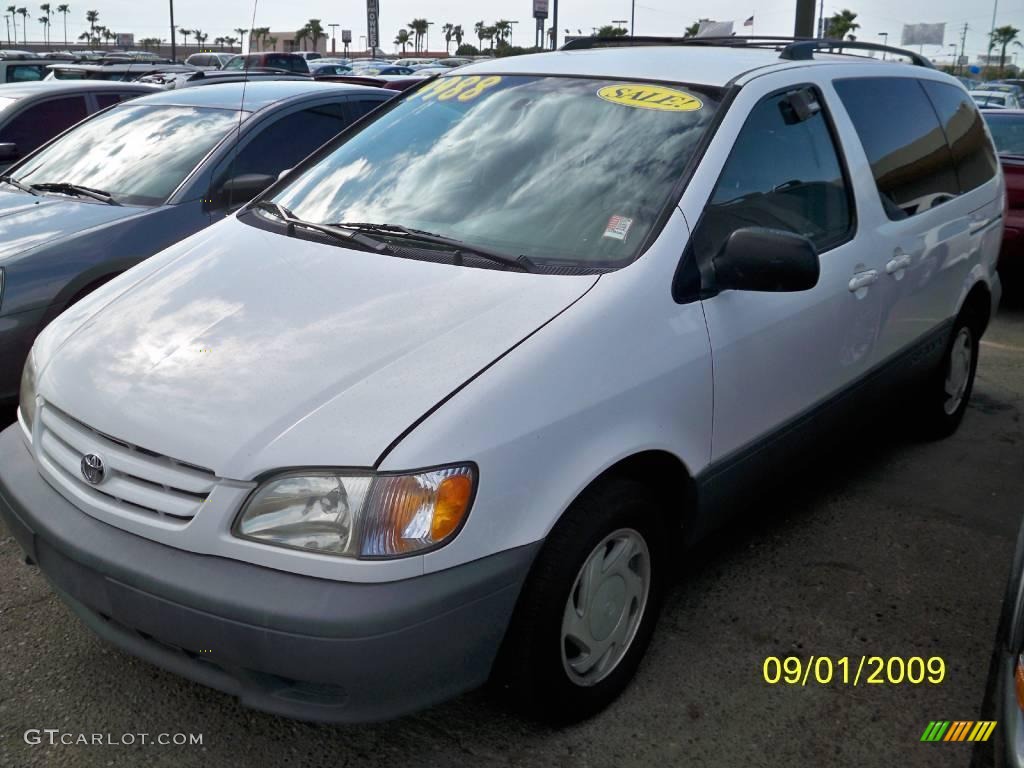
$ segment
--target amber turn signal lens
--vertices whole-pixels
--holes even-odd
[[[1024,658],[1018,656],[1014,674],[1016,695],[1018,706],[1024,712]]]
[[[431,538],[435,541],[441,541],[451,534],[460,524],[468,509],[472,492],[472,482],[470,478],[464,475],[454,475],[446,478],[439,484],[431,529]]]

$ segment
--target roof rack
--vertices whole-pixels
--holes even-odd
[[[846,49],[878,51],[907,57],[914,65],[931,68],[935,67],[928,58],[909,50],[870,42],[781,36],[716,36],[698,37],[620,36],[616,37],[585,37],[570,41],[562,46],[561,50],[581,50],[597,48],[617,47],[683,45],[757,48],[773,48],[780,51],[780,58],[788,60],[812,60],[814,51],[841,52]]]

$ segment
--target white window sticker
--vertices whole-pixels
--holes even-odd
[[[609,220],[603,235],[605,237],[622,241],[626,240],[627,236],[633,222],[633,219],[624,216],[614,215]]]

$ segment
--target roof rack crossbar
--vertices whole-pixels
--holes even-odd
[[[618,37],[586,37],[573,40],[562,46],[561,50],[583,50],[610,47],[681,45],[758,48],[773,48],[780,51],[780,57],[787,60],[811,60],[815,51],[841,51],[845,49],[880,51],[907,57],[914,65],[933,68],[932,62],[924,56],[909,50],[865,41],[834,40],[809,37],[769,36],[717,36],[697,37],[622,36]]]

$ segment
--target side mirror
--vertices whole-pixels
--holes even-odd
[[[247,202],[275,182],[275,176],[267,174],[242,174],[226,180],[220,187],[217,194],[217,198],[220,203],[229,207],[239,206]]]
[[[18,149],[15,143],[6,142],[4,143],[0,143],[0,161],[8,161],[17,159],[19,155]]]
[[[717,290],[731,289],[748,291],[791,292],[811,289],[817,284],[820,273],[820,263],[815,246],[808,238],[785,231],[763,228],[741,228],[732,233],[719,253],[712,260]]]
[[[280,181],[286,177],[292,170],[292,168],[288,168],[281,171],[278,175],[276,181]]]

